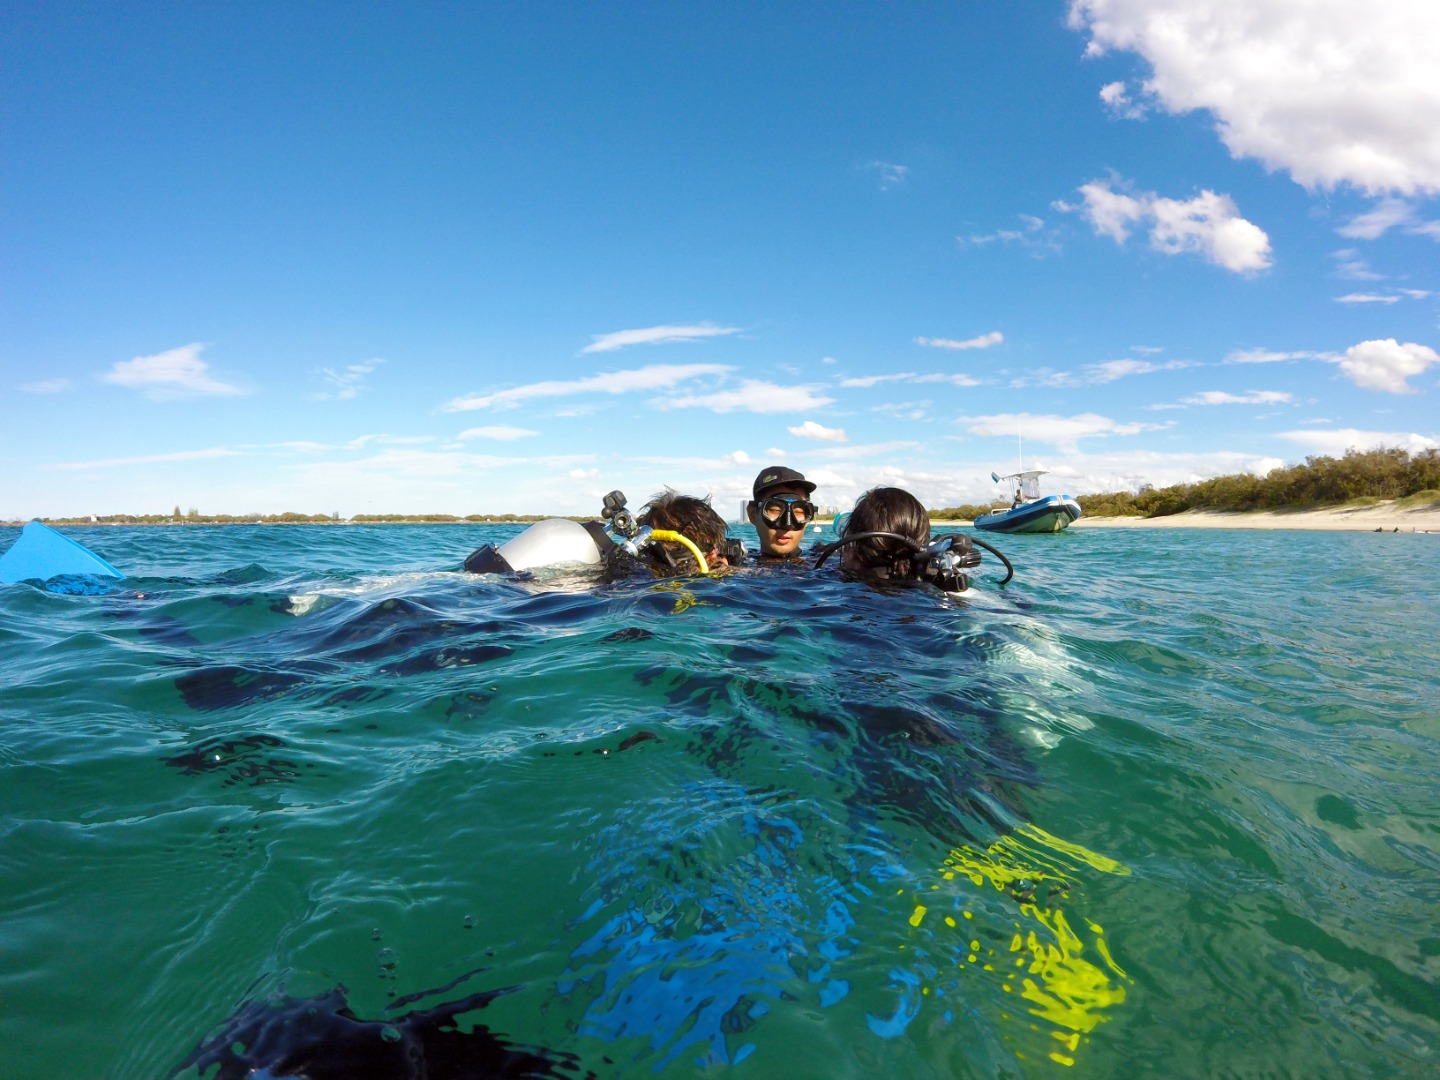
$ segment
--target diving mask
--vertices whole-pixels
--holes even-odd
[[[773,530],[802,530],[813,520],[815,513],[815,505],[802,497],[787,495],[777,495],[768,497],[758,503],[760,515],[767,527]]]

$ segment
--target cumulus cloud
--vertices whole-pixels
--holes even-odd
[[[1151,248],[1168,255],[1194,253],[1223,268],[1237,273],[1253,273],[1271,266],[1271,249],[1267,233],[1241,216],[1230,196],[1203,190],[1193,198],[1183,201],[1162,197],[1154,193],[1132,194],[1115,189],[1116,179],[1092,181],[1078,188],[1085,202],[1079,206],[1057,201],[1056,208],[1069,212],[1081,212],[1098,234],[1124,244],[1135,226],[1147,226]]]
[[[668,344],[694,341],[712,337],[729,335],[740,332],[740,328],[720,326],[706,322],[693,325],[665,325],[639,329],[624,330],[592,336],[592,343],[581,350],[581,354],[614,351],[638,344]]]
[[[321,369],[321,376],[330,388],[316,394],[315,398],[321,400],[349,400],[355,398],[359,393],[368,388],[364,385],[366,377],[380,365],[384,363],[383,359],[375,358],[364,362],[350,365],[339,371],[329,368]]]
[[[462,431],[456,438],[461,441],[476,439],[486,439],[502,441],[509,441],[539,435],[537,431],[511,426],[498,425],[475,427]]]
[[[1249,405],[1284,404],[1292,401],[1292,394],[1276,391],[1251,391],[1241,395],[1220,391],[1205,391],[1182,399],[1185,404],[1196,405],[1215,405],[1238,404]]]
[[[1440,5],[1425,0],[1359,5],[1350,0],[1229,0],[1071,0],[1070,26],[1089,35],[1088,55],[1119,51],[1138,53],[1151,67],[1142,89],[1147,102],[1174,114],[1203,110],[1215,117],[1217,134],[1233,156],[1256,158],[1269,169],[1285,171],[1306,188],[1331,188],[1345,184],[1375,195],[1440,192],[1440,24]]]
[[[654,403],[661,408],[706,408],[721,414],[738,410],[764,414],[811,411],[830,404],[834,399],[818,395],[813,388],[800,386],[787,387],[760,380],[743,380],[739,388],[704,394],[659,399]]]
[[[696,378],[722,375],[732,370],[728,365],[693,364],[689,365],[653,365],[641,368],[610,372],[576,380],[539,382],[483,395],[471,395],[453,399],[443,409],[448,412],[470,411],[498,406],[507,407],[529,399],[594,393],[619,394],[636,391],[661,389]]]
[[[158,400],[203,395],[225,396],[244,394],[242,389],[213,378],[200,354],[206,346],[200,343],[194,343],[151,356],[138,357],[114,364],[110,372],[103,376],[104,381],[142,391],[149,399]]]
[[[1102,86],[1098,94],[1106,107],[1113,115],[1125,119],[1140,119],[1146,114],[1147,110],[1143,102],[1132,99],[1124,81],[1115,81]]]
[[[1356,385],[1364,388],[1399,394],[1414,392],[1407,379],[1440,362],[1440,354],[1430,347],[1412,343],[1400,344],[1394,338],[1362,342],[1348,349],[1338,362],[1342,372]]]
[[[848,441],[846,434],[843,429],[825,427],[813,421],[807,420],[803,424],[786,428],[788,432],[796,437],[826,442],[844,443]]]
[[[1440,446],[1436,438],[1402,432],[1372,432],[1348,428],[1331,430],[1304,430],[1279,433],[1278,437],[1300,445],[1313,452],[1333,456],[1341,456],[1349,450],[1363,451],[1381,449],[1399,448],[1415,454]]]
[[[1004,342],[1003,332],[993,331],[970,339],[960,340],[937,338],[918,337],[914,339],[915,343],[922,346],[957,350],[980,349],[988,348]]]

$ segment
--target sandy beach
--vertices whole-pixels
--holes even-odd
[[[1278,529],[1421,533],[1440,534],[1440,505],[1432,504],[1414,508],[1399,507],[1392,501],[1371,506],[1298,511],[1219,512],[1193,511],[1157,518],[1121,517],[1081,517],[1070,528],[1151,528]]]

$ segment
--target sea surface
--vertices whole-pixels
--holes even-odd
[[[964,1077],[1431,1077],[1440,1064],[1440,537],[1409,534],[1102,530],[990,539],[1016,564],[1009,586],[988,556],[977,587],[958,601],[928,590],[881,591],[820,572],[766,571],[605,585],[576,570],[517,580],[457,573],[465,554],[518,528],[451,526],[64,528],[130,576],[105,595],[60,595],[29,584],[0,587],[0,1074],[9,1079],[277,1076],[303,1059],[311,1076]]]

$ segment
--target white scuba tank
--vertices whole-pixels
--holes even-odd
[[[547,519],[536,523],[502,545],[486,545],[473,553],[465,562],[465,570],[478,573],[491,573],[528,570],[565,563],[594,565],[601,562],[600,550],[592,533],[579,523],[566,519]]]

